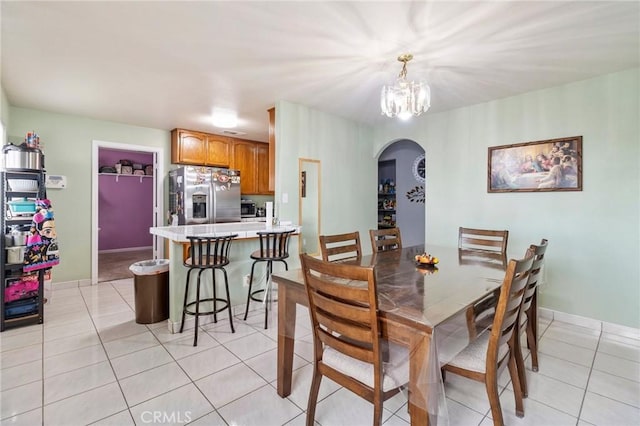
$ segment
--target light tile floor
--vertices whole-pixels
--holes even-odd
[[[209,425],[304,425],[308,389],[312,372],[312,349],[306,309],[300,308],[297,332],[292,395],[284,400],[276,394],[276,332],[274,322],[268,330],[262,329],[263,311],[255,311],[247,322],[235,317],[236,334],[230,333],[227,320],[205,325],[199,335],[199,346],[192,347],[193,331],[169,335],[164,322],[148,326],[135,323],[132,279],[126,279],[87,287],[56,289],[49,294],[44,324],[7,330],[0,335],[1,356],[0,423],[10,425],[86,425],[180,424]],[[510,425],[579,425],[623,426],[640,424],[640,339],[604,333],[566,323],[541,321],[540,372],[528,371],[529,396],[525,401],[525,418],[515,418],[513,395],[507,372],[500,377],[501,399],[506,423]],[[329,380],[323,379],[316,416],[318,425],[371,425],[372,406]],[[491,425],[488,400],[482,384],[449,375],[445,384],[450,425]],[[406,395],[401,393],[384,404],[384,425],[407,425]]]

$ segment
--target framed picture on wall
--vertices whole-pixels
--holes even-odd
[[[504,192],[537,192],[560,191],[582,191],[582,136],[570,137],[498,146],[488,148],[488,164],[487,187],[489,193]]]

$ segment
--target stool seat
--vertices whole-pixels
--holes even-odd
[[[194,342],[192,346],[197,346],[199,316],[212,315],[217,323],[217,313],[228,310],[231,330],[235,334],[232,317],[230,296],[227,273],[224,267],[229,264],[229,252],[232,241],[238,234],[217,237],[203,237],[187,236],[190,243],[189,250],[189,257],[183,261],[183,265],[188,268],[186,280],[180,333],[183,332],[186,315],[195,316]],[[212,297],[201,297],[201,279],[202,273],[207,270],[212,270]],[[217,297],[216,270],[223,271],[226,294],[226,298]],[[195,299],[189,299],[189,292],[191,272],[198,269]],[[211,304],[212,308],[205,311],[200,310],[201,304]]]
[[[257,232],[260,248],[250,254],[250,258],[254,260],[251,270],[244,319],[247,319],[250,304],[251,300],[261,302],[263,301],[270,302],[270,278],[272,271],[273,262],[281,262],[285,265],[285,270],[289,270],[286,260],[289,256],[288,250],[290,237],[296,230],[292,229],[285,231],[263,231]],[[266,262],[266,287],[256,290],[252,290],[254,272],[256,264],[260,262]],[[264,328],[267,329],[267,324],[269,305],[265,302],[265,323]],[[258,295],[267,292],[263,298],[259,298]]]

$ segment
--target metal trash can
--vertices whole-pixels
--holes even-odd
[[[145,324],[155,323],[169,318],[169,260],[165,259],[156,259],[137,262],[131,265],[129,269],[134,275],[134,288],[135,310],[136,323]]]

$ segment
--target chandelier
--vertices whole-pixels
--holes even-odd
[[[409,119],[412,115],[418,116],[429,109],[431,97],[430,92],[430,87],[425,83],[421,81],[416,82],[412,81],[407,81],[406,77],[407,71],[407,62],[413,59],[413,54],[403,54],[396,59],[403,63],[402,69],[394,86],[383,86],[381,94],[381,109],[383,114],[389,117],[398,117],[404,120]]]

